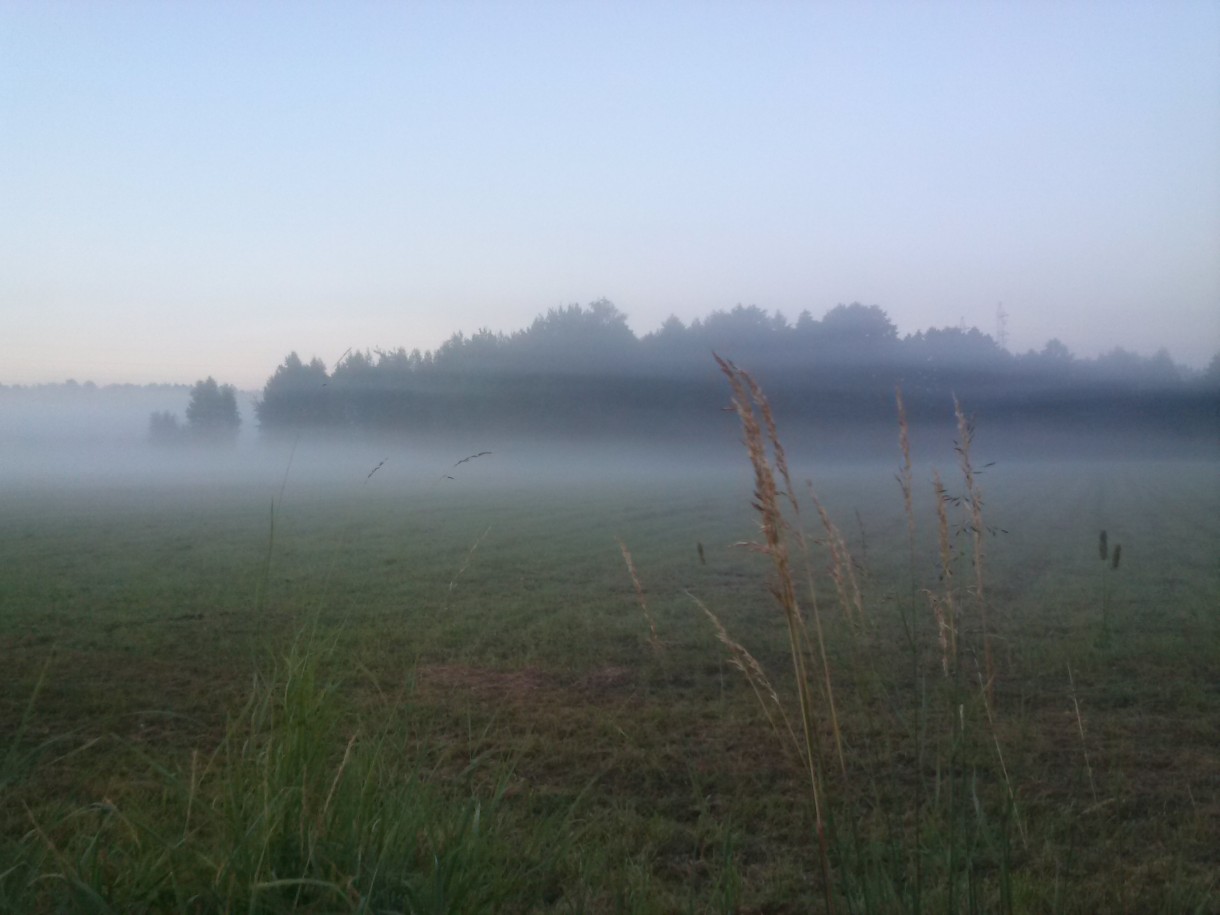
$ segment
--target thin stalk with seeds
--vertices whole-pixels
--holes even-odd
[[[1071,697],[1082,748],[1083,755],[1092,798],[1094,804],[1098,804],[1098,797],[1089,755],[1082,716],[1077,696],[1072,669],[1069,662],[1067,669]]]
[[[827,537],[825,543],[831,554],[832,563],[831,570],[832,579],[835,583],[845,615],[859,625],[865,624],[865,617],[862,594],[859,588],[854,569],[854,563],[844,538],[813,490],[811,481],[806,481],[808,490],[817,510]]]
[[[974,432],[973,423],[965,414],[958,399],[954,396],[954,408],[959,438],[957,451],[966,489],[965,501],[970,513],[970,528],[975,575],[975,595],[983,644],[984,662],[986,677],[983,686],[990,703],[994,695],[995,673],[988,616],[987,600],[984,587],[985,531],[982,515],[983,497],[977,482],[971,454]]]
[[[729,651],[729,663],[742,673],[753,691],[770,726],[775,733],[779,734],[780,730],[771,709],[775,708],[793,747],[799,750],[800,742],[777,692],[759,662],[743,645],[732,638],[719,618],[698,597],[685,590],[686,595],[701,609],[714,628],[718,639]],[[815,806],[821,802],[815,795]]]
[[[469,549],[461,567],[455,572],[447,587],[444,608],[447,611],[449,607],[449,599],[456,586],[457,581],[463,574],[471,564],[475,553],[481,544],[488,535],[493,525],[489,524],[483,532],[472,544]]]
[[[635,589],[638,603],[642,610],[650,630],[650,643],[655,651],[660,649],[661,645],[655,621],[648,606],[643,586],[640,580],[631,553],[623,540],[619,539],[617,541]]]
[[[938,541],[942,587],[941,597],[933,605],[938,627],[938,636],[942,649],[942,661],[946,677],[949,673],[951,661],[955,668],[958,662],[957,649],[957,609],[954,595],[952,549],[947,507],[949,498],[938,472],[933,471],[934,487],[936,495],[936,510],[938,522]]]

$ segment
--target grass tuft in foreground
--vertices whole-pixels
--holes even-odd
[[[510,844],[500,826],[504,778],[476,759],[454,778],[442,779],[422,768],[411,745],[387,732],[367,732],[347,719],[339,694],[340,681],[323,673],[332,650],[307,629],[267,674],[257,674],[244,707],[233,717],[219,746],[207,758],[194,753],[186,771],[173,771],[151,756],[144,758],[152,785],[121,800],[105,799],[51,822],[35,819],[13,865],[0,874],[4,911],[195,912],[477,912],[528,906],[539,892],[552,862],[544,845],[558,846],[555,829],[570,834],[563,817],[540,821],[533,842],[516,833]]]

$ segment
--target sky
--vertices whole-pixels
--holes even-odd
[[[64,381],[189,383],[205,376],[257,390],[291,350],[332,363],[347,349],[432,349],[456,331],[518,331],[551,307],[610,298],[642,335],[675,314],[685,322],[741,302],[795,317],[855,301],[882,306],[903,333],[965,323],[995,335],[1002,307],[1010,350],[1039,349],[1054,337],[1085,358],[1119,346],[1149,355],[1164,346],[1178,362],[1202,368],[1220,348],[1220,2],[508,2],[0,2],[0,384]]]

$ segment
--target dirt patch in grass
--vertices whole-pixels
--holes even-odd
[[[499,670],[453,664],[440,664],[419,667],[416,672],[417,686],[425,690],[434,690],[448,693],[461,692],[500,697],[507,700],[522,699],[543,690],[556,688],[555,678],[543,671],[528,667],[511,670]]]
[[[532,666],[508,670],[453,664],[438,664],[418,667],[416,674],[417,686],[426,691],[438,691],[451,694],[462,693],[498,698],[510,703],[534,700],[544,695],[549,698],[557,694],[576,694],[585,699],[629,691],[637,679],[633,670],[620,666],[601,667],[575,677],[563,677]]]

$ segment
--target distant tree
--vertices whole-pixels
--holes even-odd
[[[1066,345],[1057,338],[1052,338],[1045,345],[1039,356],[1046,367],[1066,367],[1073,362],[1074,356]]]
[[[690,350],[696,361],[695,365],[702,371],[707,367],[711,352],[715,352],[742,365],[767,363],[772,366],[779,358],[786,339],[792,333],[788,323],[780,312],[772,314],[759,306],[738,304],[730,310],[714,310],[701,320],[696,320],[691,325],[687,336],[698,345]]]
[[[686,328],[682,321],[675,315],[671,314],[663,323],[659,329],[652,335],[662,340],[681,338],[686,332]]]
[[[189,434],[194,440],[206,442],[235,442],[241,422],[236,399],[236,389],[231,385],[219,385],[211,376],[196,383],[191,390],[189,403],[186,410],[186,417]]]
[[[820,322],[808,326],[814,337],[815,347],[821,357],[837,361],[866,361],[883,360],[894,353],[898,342],[897,329],[885,311],[876,305],[865,306],[857,302],[849,305],[839,305],[827,312]]]
[[[956,328],[933,328],[910,335],[903,340],[903,348],[909,359],[920,365],[955,368],[973,368],[994,367],[1003,363],[1008,355],[992,337],[973,327],[968,329]]]
[[[1057,338],[1051,338],[1040,351],[1032,349],[1013,358],[1016,373],[1024,379],[1024,383],[1042,387],[1072,383],[1073,379],[1079,380],[1086,375],[1091,367],[1079,361],[1065,344]]]
[[[433,367],[446,372],[491,372],[506,368],[505,358],[510,346],[509,338],[485,328],[481,328],[470,337],[459,330],[446,340],[432,355]]]
[[[627,324],[627,317],[608,300],[600,299],[583,308],[575,303],[565,308],[554,308],[538,318],[525,330],[513,335],[508,345],[518,368],[531,371],[550,370],[565,372],[610,371],[621,369],[625,361],[632,357],[638,341]]]
[[[1119,347],[1100,355],[1088,365],[1090,374],[1093,378],[1106,383],[1145,390],[1181,387],[1188,374],[1173,361],[1167,350],[1162,349],[1149,358]]]
[[[171,446],[180,444],[185,441],[186,431],[182,426],[177,415],[167,411],[160,411],[151,413],[149,427],[149,440],[154,444],[160,446]]]
[[[333,400],[330,396],[329,385],[330,379],[325,364],[316,357],[305,364],[294,351],[285,359],[265,385],[262,396],[254,407],[261,429],[269,431],[298,429],[308,426],[331,425],[334,420]]]
[[[1200,380],[1203,385],[1207,388],[1220,391],[1220,351],[1212,357]]]
[[[641,365],[647,366],[650,370],[668,375],[673,373],[689,371],[691,363],[697,359],[702,363],[706,364],[707,350],[701,339],[676,316],[671,314],[657,330],[645,335],[640,340]]]
[[[1099,355],[1093,360],[1093,370],[1097,376],[1109,380],[1128,380],[1139,376],[1142,360],[1138,354],[1121,347],[1117,347],[1110,351]]]
[[[382,383],[390,387],[406,385],[412,379],[423,373],[431,370],[434,365],[434,355],[431,351],[423,353],[417,348],[408,353],[403,346],[391,351],[377,350],[376,374]]]
[[[1145,360],[1143,371],[1143,380],[1151,384],[1168,385],[1172,386],[1181,383],[1183,379],[1182,369],[1175,363],[1167,349],[1161,348],[1152,356]]]
[[[778,311],[773,315],[756,305],[746,306],[739,304],[729,311],[717,310],[710,313],[701,323],[702,332],[715,348],[722,349],[729,343],[747,340],[759,345],[773,344],[776,335],[788,329],[787,322]]]

